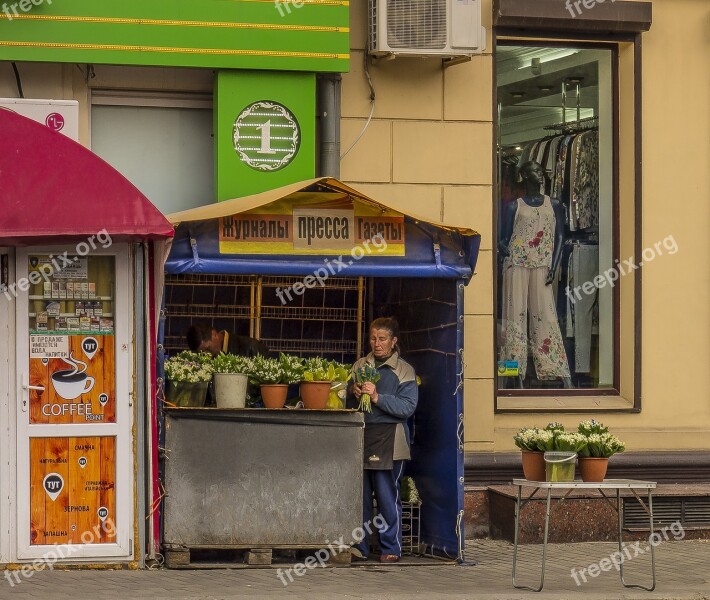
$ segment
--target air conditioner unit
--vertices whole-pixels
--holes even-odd
[[[453,57],[468,56],[482,52],[485,48],[486,35],[485,30],[481,25],[481,0],[369,0],[369,53],[376,56],[392,55]]]
[[[69,100],[35,99],[0,98],[0,109],[10,110],[45,125],[51,129],[62,133],[75,141],[79,142],[79,101]]]

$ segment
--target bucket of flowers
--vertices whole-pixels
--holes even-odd
[[[167,404],[179,407],[203,407],[206,401],[208,388],[213,375],[213,367],[211,354],[205,353],[195,353],[188,351],[183,351],[173,357],[168,358],[165,362],[165,373],[167,381],[165,400]]]

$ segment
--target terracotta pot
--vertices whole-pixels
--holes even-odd
[[[261,384],[260,389],[263,402],[266,408],[283,408],[286,401],[288,390],[288,385],[284,384]]]
[[[578,457],[579,468],[582,479],[585,482],[601,482],[604,480],[608,466],[608,458],[584,457]]]
[[[331,386],[331,382],[325,381],[316,381],[308,382],[304,381],[300,383],[300,395],[306,409],[325,409],[328,399]]]
[[[543,452],[535,451],[521,451],[523,472],[526,480],[533,481],[546,481],[546,469]]]

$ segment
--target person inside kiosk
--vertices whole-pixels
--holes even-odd
[[[400,482],[406,460],[410,459],[408,419],[414,414],[417,405],[418,395],[415,372],[412,366],[401,358],[398,343],[398,322],[392,318],[377,318],[371,324],[369,330],[371,352],[353,364],[353,374],[367,365],[376,367],[380,380],[351,384],[348,405],[355,407],[363,394],[369,394],[371,399],[371,412],[365,411],[363,498],[363,530],[368,531],[372,518],[372,495],[374,491],[378,512],[386,523],[376,531],[381,552],[379,560],[384,563],[398,562],[402,553],[402,529],[401,525],[402,509],[400,490]],[[369,541],[366,537],[350,550],[355,560],[366,560],[370,552]]]
[[[191,326],[188,330],[186,335],[188,346],[192,352],[210,352],[214,358],[221,352],[250,357],[260,354],[264,356],[269,356],[269,349],[263,342],[247,336],[237,336],[225,330],[219,331],[215,328],[205,323],[199,323]]]

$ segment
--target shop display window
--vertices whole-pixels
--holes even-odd
[[[29,328],[31,334],[56,334],[65,335],[73,333],[99,335],[114,334],[114,298],[115,258],[110,256],[68,257],[70,264],[65,264],[67,257],[44,254],[28,256],[29,290]]]
[[[615,309],[616,279],[621,276],[615,254],[616,211],[614,193],[614,108],[616,52],[612,47],[535,42],[499,41],[496,52],[498,132],[497,349],[498,389],[515,394],[514,390],[589,389],[614,391],[616,374],[615,349],[618,342]]]

